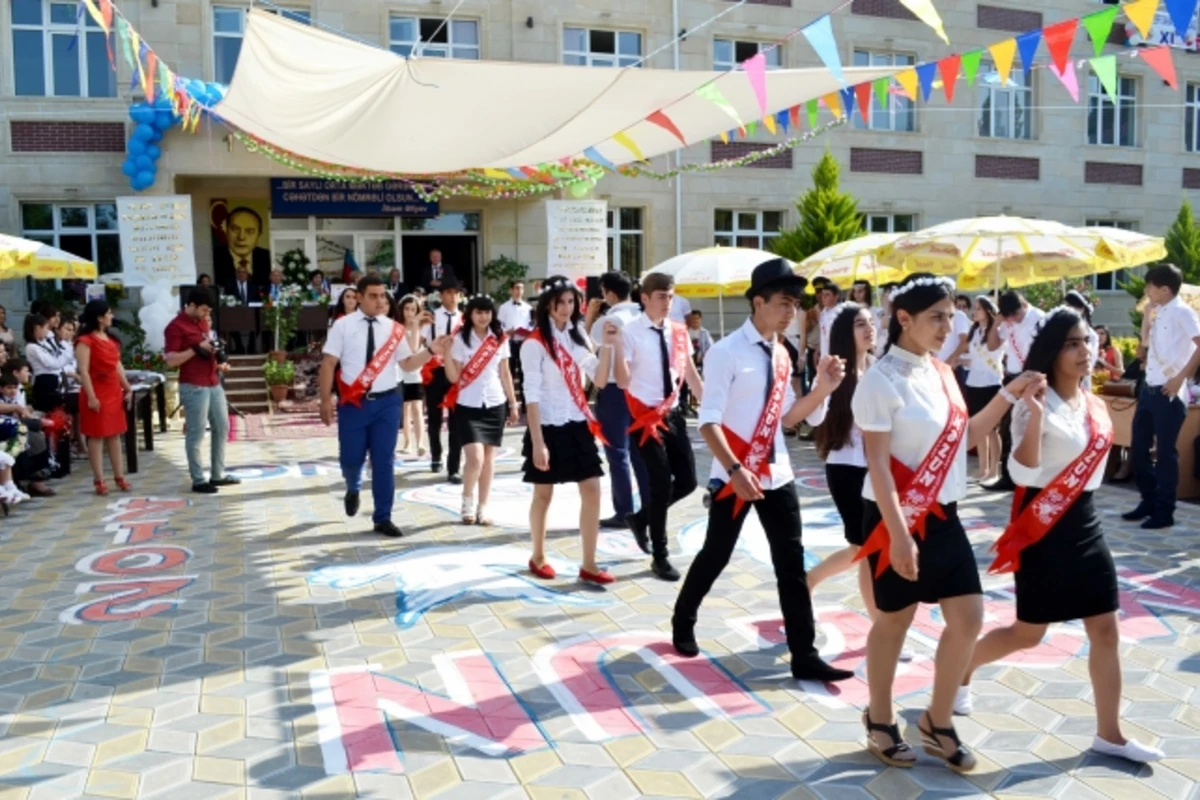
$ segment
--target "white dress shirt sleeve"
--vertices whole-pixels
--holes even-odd
[[[829,397],[827,396],[810,414],[805,420],[811,427],[818,427],[824,422],[828,412],[829,404]],[[812,390],[814,392],[819,384],[819,378],[814,383]]]
[[[543,345],[539,341],[528,339],[521,345],[520,360],[523,372],[523,392],[527,404],[540,403],[542,399],[543,380],[543,364],[546,353]]]
[[[406,337],[402,337],[400,342],[395,351],[394,361],[397,363],[404,361],[414,355],[411,347]]]
[[[1192,308],[1181,305],[1180,311],[1177,315],[1181,334],[1188,342],[1192,342],[1198,337],[1200,337],[1200,319]]]
[[[699,412],[699,425],[722,424],[734,375],[734,368],[729,348],[709,350],[705,362],[705,386]]]
[[[1009,473],[1015,483],[1022,486],[1036,486],[1041,472],[1041,465],[1034,467],[1025,466],[1016,460],[1015,453],[1022,442],[1028,429],[1031,414],[1027,405],[1023,400],[1013,406],[1010,427],[1012,442],[1012,449],[1008,461]],[[1043,425],[1047,424],[1045,415],[1049,412],[1044,410]]]
[[[26,345],[25,352],[26,360],[29,362],[33,376],[39,376],[47,374],[55,374],[61,370],[58,356],[49,352],[37,344],[31,343]]]
[[[472,352],[463,340],[461,334],[454,337],[450,358],[461,365],[465,365],[471,358]]]
[[[589,380],[594,382],[599,362],[599,358],[597,354],[590,349],[588,345],[579,346],[572,341],[573,351],[572,355],[575,360]],[[587,342],[588,336],[581,325],[578,329]]]
[[[329,329],[323,348],[323,354],[333,356],[340,359],[342,355],[344,344],[345,329],[351,317],[347,316],[335,322],[333,326]]]
[[[875,367],[868,369],[860,379],[852,400],[852,409],[854,420],[861,430],[871,432],[890,432],[893,427],[893,416],[904,404],[903,400],[888,377]]]

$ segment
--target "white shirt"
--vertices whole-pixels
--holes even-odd
[[[1029,424],[1030,412],[1025,402],[1019,402],[1013,407],[1011,425],[1013,451],[1008,460],[1009,473],[1015,483],[1025,487],[1044,488],[1084,451],[1091,435],[1086,398],[1083,394],[1078,395],[1079,407],[1075,410],[1052,389],[1046,391],[1042,431],[1041,462],[1038,467],[1027,467],[1016,461],[1015,452],[1023,439]],[[1085,487],[1085,491],[1095,491],[1103,483],[1104,470],[1102,465],[1093,474]]]
[[[855,424],[851,426],[850,441],[844,446],[835,450],[830,450],[826,459],[826,464],[846,465],[864,468],[868,467],[861,429]],[[824,423],[828,412],[830,398],[827,396],[820,405],[805,419],[810,426],[817,427]],[[819,376],[814,385],[814,390],[820,382]]]
[[[836,306],[821,310],[818,315],[818,321],[820,340],[820,350],[819,355],[824,356],[829,354],[829,346],[830,330],[832,325],[835,320],[835,312]]]
[[[948,362],[961,343],[961,338],[969,334],[972,323],[963,311],[956,309],[952,321],[952,328],[937,356],[940,361]]]
[[[690,302],[685,298],[677,294],[673,298],[668,314],[668,318],[675,322],[682,323],[686,322],[686,317],[691,311]]]
[[[699,413],[699,425],[718,424],[726,426],[736,435],[747,441],[752,437],[764,407],[768,381],[773,379],[773,367],[761,345],[766,342],[748,319],[738,330],[714,345],[707,355],[705,363],[706,376],[705,389]],[[771,478],[763,480],[763,489],[775,489],[790,485],[795,479],[780,423],[775,429],[774,444],[775,457],[771,464]],[[727,482],[730,477],[718,461],[713,459],[709,479]],[[782,409],[784,413],[794,405],[796,398],[792,385],[789,376]]]
[[[1046,315],[1040,310],[1033,307],[1027,307],[1024,317],[1020,323],[1004,321],[998,322],[998,334],[1002,341],[1005,353],[1005,366],[1011,375],[1024,371],[1024,364],[1039,324]]]
[[[624,355],[631,371],[631,381],[628,392],[648,406],[657,407],[664,399],[662,373],[662,358],[659,334],[648,316],[642,313],[622,328]],[[681,377],[674,368],[674,344],[673,325],[682,327],[681,323],[673,322],[665,327],[662,335],[666,341],[670,374],[673,386]],[[685,345],[689,362],[693,354],[690,336],[685,336]],[[676,407],[679,398],[676,394]]]
[[[968,370],[966,386],[976,388],[982,388],[1002,385],[1003,377],[1005,348],[1003,344],[995,350],[988,350],[987,339],[982,325],[972,335],[966,355]]]
[[[497,318],[501,325],[504,332],[508,333],[518,329],[533,327],[533,309],[531,305],[523,301],[514,301],[510,300],[502,304],[497,313]]]
[[[1200,323],[1195,312],[1176,297],[1153,312],[1153,319],[1150,329],[1146,365],[1146,384],[1151,387],[1160,387],[1183,370],[1195,351],[1194,338],[1200,335]],[[1180,398],[1184,397],[1186,380],[1180,390]]]
[[[621,330],[629,323],[641,315],[640,305],[632,301],[626,301],[613,306],[606,315],[597,319],[593,324],[590,334],[593,342],[603,341],[603,331],[606,323],[611,322]],[[610,370],[609,384],[616,384],[615,370]]]
[[[341,381],[351,384],[365,368],[369,325],[366,315],[359,309],[352,314],[347,315],[336,321],[329,330],[323,350],[323,354],[337,357],[340,361]],[[374,327],[375,353],[381,350],[397,324],[389,318],[377,315]],[[397,387],[399,369],[383,369],[368,389],[369,393],[386,391]],[[412,349],[402,336],[392,360],[397,364],[413,355]]]
[[[66,368],[68,360],[68,352],[67,348],[56,347],[56,343],[48,336],[47,338],[37,343],[27,343],[25,349],[25,356],[30,365],[33,378],[45,375],[60,375]]]
[[[852,410],[856,424],[865,432],[891,432],[891,455],[914,471],[918,468],[944,429],[949,417],[950,407],[941,376],[929,356],[917,356],[899,347],[894,347],[867,371],[859,381],[852,402]],[[959,501],[967,494],[967,446],[965,433],[938,497],[939,503],[946,504]],[[869,479],[864,486],[864,498],[876,501],[872,483]]]
[[[500,375],[500,364],[509,358],[509,349],[505,343],[497,351],[476,379],[464,388],[460,388],[458,404],[474,408],[493,407],[506,404],[506,397]],[[470,332],[471,346],[466,345],[459,333],[454,338],[450,357],[464,368],[482,344],[482,341],[474,331]]]
[[[520,358],[523,371],[523,389],[527,405],[537,403],[542,426],[558,426],[587,419],[576,405],[556,364],[543,344],[533,339],[528,339],[521,345]],[[566,348],[582,372],[590,378],[594,378],[599,358],[586,347],[578,345],[568,334],[568,329],[560,330],[552,323],[552,329],[557,345]]]
[[[462,323],[462,314],[457,311],[450,313],[444,308],[440,307],[433,312],[434,322],[424,327],[422,333],[428,343],[432,343],[436,338],[450,334]]]
[[[798,350],[803,351],[804,347],[801,339],[801,335],[803,331],[804,315],[804,311],[800,310],[794,316],[791,322],[784,333],[784,337]]]

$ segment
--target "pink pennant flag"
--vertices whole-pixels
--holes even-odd
[[[742,63],[741,65],[755,93],[760,109],[760,115],[767,115],[767,97],[765,76],[766,68],[766,59],[764,54],[760,52]]]
[[[1073,60],[1068,59],[1065,64],[1065,69],[1061,70],[1053,62],[1048,65],[1049,70],[1057,77],[1070,94],[1074,102],[1079,103],[1079,87]]]

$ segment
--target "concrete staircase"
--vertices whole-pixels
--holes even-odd
[[[224,382],[227,399],[229,403],[236,406],[243,414],[269,414],[269,396],[263,373],[263,365],[268,357],[264,355],[234,355],[229,358],[231,369],[225,376]]]

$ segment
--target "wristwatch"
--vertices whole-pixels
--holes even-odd
[[[742,469],[743,464],[735,462],[728,470],[728,473],[731,478],[737,472]]]

